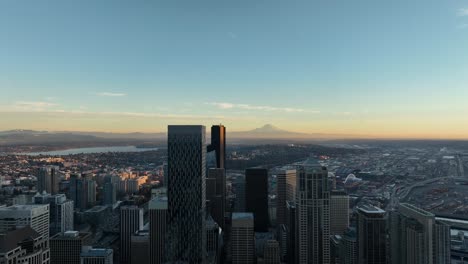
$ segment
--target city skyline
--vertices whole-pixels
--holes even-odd
[[[464,100],[468,95],[467,83],[468,3],[460,1],[395,1],[381,3],[365,0],[329,3],[298,0],[288,4],[281,1],[239,1],[233,2],[204,0],[195,2],[185,1],[130,3],[115,1],[66,3],[62,1],[50,1],[47,5],[33,1],[9,1],[0,3],[0,93],[0,130],[21,129],[62,131],[163,132],[168,124],[224,124],[234,131],[250,130],[268,123],[294,132],[340,134],[381,138],[413,138],[468,139],[467,108]]]

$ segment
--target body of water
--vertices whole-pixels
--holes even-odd
[[[140,152],[157,150],[160,148],[138,148],[134,146],[112,146],[108,147],[96,147],[82,148],[78,148],[62,150],[54,151],[40,152],[22,153],[18,153],[18,154],[35,156],[40,155],[62,156],[66,155],[81,154],[98,153],[117,152]]]

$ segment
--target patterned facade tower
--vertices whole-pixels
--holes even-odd
[[[323,167],[316,161],[309,159],[298,168],[296,198],[296,212],[297,216],[296,231],[297,247],[296,249],[298,253],[297,258],[298,263],[325,264],[330,262],[330,208],[329,204],[330,198],[330,189],[328,183],[328,173],[327,168]]]
[[[206,148],[205,127],[200,125],[186,126],[176,126],[168,126],[168,231],[168,239],[166,247],[166,260],[171,263],[177,262],[198,263],[204,263],[206,252],[206,228],[205,224],[206,208]]]

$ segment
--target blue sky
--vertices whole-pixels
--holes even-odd
[[[224,123],[234,130],[250,129],[268,122],[294,131],[400,137],[468,137],[468,115],[468,0],[357,1],[254,1],[250,0],[228,1],[212,0],[188,1],[87,1],[20,1],[0,1],[0,129],[26,128],[57,130],[141,131],[163,131],[168,123]]]

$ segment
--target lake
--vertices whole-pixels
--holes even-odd
[[[52,151],[41,152],[21,153],[16,154],[27,155],[36,156],[40,155],[61,156],[77,154],[101,153],[114,152],[140,152],[157,150],[160,148],[138,148],[135,146],[112,146],[108,147],[98,147],[80,148],[68,149],[64,150]]]

